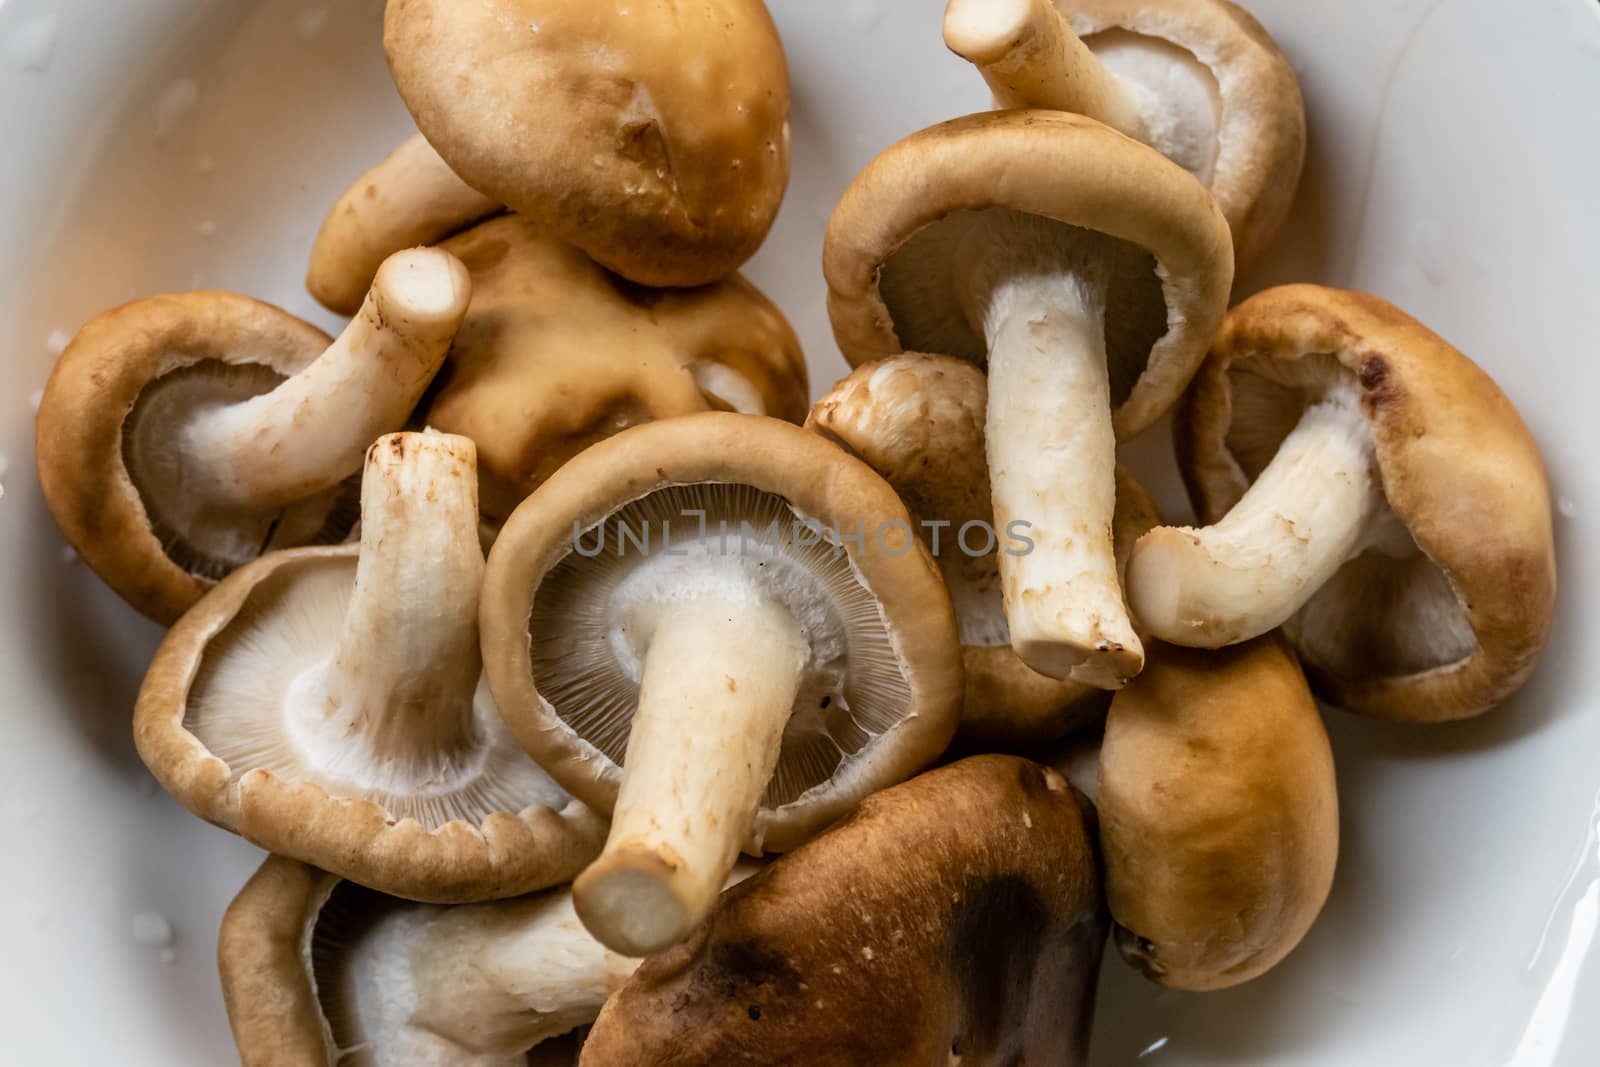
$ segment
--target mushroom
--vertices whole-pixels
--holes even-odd
[[[706,915],[741,846],[753,853],[788,850],[852,809],[866,794],[920,771],[945,749],[957,724],[961,691],[959,645],[949,596],[895,492],[870,469],[814,435],[772,418],[712,412],[638,426],[589,448],[557,471],[508,520],[490,555],[482,617],[486,670],[500,710],[526,749],[574,796],[614,817],[605,850],[574,885],[577,911],[598,939],[619,952],[642,956],[681,940]]]
[[[360,544],[271,553],[233,573],[180,620],[156,654],[138,697],[134,729],[140,755],[163,786],[192,812],[261,846],[393,895],[440,903],[513,896],[569,879],[594,857],[604,837],[604,821],[557,786],[520,748],[501,722],[482,677],[476,618],[484,561],[479,545],[472,442],[450,435],[401,433],[380,438],[368,453],[362,487]]]
[[[518,215],[488,221],[445,244],[473,273],[473,302],[426,414],[430,426],[472,437],[479,446],[484,511],[490,519],[502,519],[550,473],[588,445],[640,422],[715,409],[765,414],[796,422],[805,418],[810,392],[803,352],[784,315],[742,276],[694,290],[651,290],[635,286],[602,269],[580,251],[552,238]]]
[[[388,0],[384,40],[395,82],[419,128],[451,168],[472,186],[634,282],[655,286],[694,286],[725,278],[756,252],[772,224],[788,182],[790,162],[790,92],[784,51],[770,16],[760,0],[713,0],[689,5],[649,3],[601,5],[579,0]]]
[[[1284,625],[1320,697],[1346,709],[1393,719],[1439,722],[1476,715],[1499,703],[1525,681],[1538,661],[1551,628],[1556,585],[1549,483],[1539,449],[1511,402],[1485,373],[1454,348],[1398,308],[1365,294],[1301,285],[1268,290],[1236,307],[1180,411],[1176,432],[1182,469],[1205,528],[1157,528],[1140,541],[1129,564],[1129,596],[1142,622],[1164,640],[1199,647],[1224,646]]]
[[[840,348],[853,365],[912,349],[988,362],[987,447],[996,529],[1024,528],[1035,546],[1023,554],[1000,556],[1000,574],[1012,646],[1037,673],[1110,689],[1139,672],[1143,651],[1124,604],[1112,547],[1115,444],[1149,426],[1181,394],[1224,314],[1233,271],[1229,232],[1213,198],[1194,178],[1161,155],[1092,120],[1059,112],[1012,111],[964,117],[914,134],[884,152],[854,180],[830,220],[824,256],[833,329]]]
[[[1107,924],[1087,804],[1057,773],[1020,758],[979,756],[933,771],[867,799],[853,818],[731,890],[691,941],[648,959],[607,1003],[590,1034],[580,1062],[587,1067],[697,1067],[708,1064],[922,1067],[931,1064],[991,1067],[1015,1064],[1082,1065],[1086,1059],[1096,980]]]
[[[1026,750],[1048,744],[1101,719],[1109,698],[1102,689],[1035,674],[1012,652],[999,588],[998,554],[1027,550],[1026,534],[995,529],[985,448],[984,415],[988,394],[983,372],[971,363],[948,356],[907,354],[865,364],[839,383],[812,410],[807,427],[836,442],[882,475],[904,499],[950,590],[961,633],[966,680],[962,722],[954,747],[964,751]],[[1118,466],[1113,531],[1119,571],[1137,538],[1161,522],[1153,501],[1128,472]]]
[[[1146,672],[1113,698],[1099,761],[1098,795],[1100,839],[1105,858],[1106,888],[1119,950],[1128,962],[1159,984],[1187,990],[1212,990],[1237,985],[1270,970],[1300,942],[1324,906],[1333,880],[1339,836],[1336,786],[1330,744],[1303,674],[1280,639],[1273,635],[1219,652],[1199,652],[1153,642]]]
[[[555,889],[509,901],[443,906],[400,901],[276,855],[267,859],[233,901],[222,921],[218,950],[223,996],[243,1067],[413,1067],[418,1064],[526,1067],[530,1060],[551,1065],[576,1063],[576,1042],[560,1038],[593,1021],[605,1000],[637,967],[637,961],[608,951],[585,932],[574,914],[569,890]],[[730,883],[754,874],[755,866],[740,864]]]
[[[997,107],[1053,109],[1087,115],[1155,147],[1211,188],[1232,229],[1237,261],[1241,269],[1265,251],[1287,218],[1305,161],[1307,138],[1303,100],[1295,71],[1270,35],[1251,14],[1225,0],[949,0],[943,34],[949,49],[976,65],[994,91]]]
[[[380,164],[366,173],[338,199],[318,231],[305,284],[312,296],[335,313],[354,316],[381,263],[392,253],[417,246],[432,245],[503,209],[501,205],[466,185],[444,162],[419,132],[406,140]]]
[[[345,540],[356,517],[354,484],[366,448],[378,435],[403,426],[442,362],[469,303],[470,280],[461,264],[442,250],[415,250],[389,258],[375,280],[361,313],[336,341],[278,308],[230,293],[202,292],[145,299],[102,314],[83,328],[56,363],[38,412],[36,450],[41,485],[54,519],[77,554],[129,604],[158,622],[170,623],[202,597],[215,581],[268,550]]]

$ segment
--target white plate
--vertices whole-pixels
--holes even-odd
[[[1314,141],[1295,226],[1246,287],[1300,279],[1372,289],[1414,312],[1490,369],[1521,408],[1545,448],[1560,499],[1561,611],[1545,667],[1512,705],[1481,721],[1448,728],[1397,728],[1331,715],[1344,800],[1344,846],[1332,902],[1304,946],[1270,977],[1225,995],[1162,994],[1110,958],[1100,1006],[1096,1063],[1364,1065],[1421,1064],[1589,1067],[1600,1062],[1600,796],[1600,658],[1593,653],[1600,579],[1591,553],[1600,506],[1600,263],[1599,10],[1593,0],[1254,0],[1254,7],[1303,73]],[[379,0],[135,0],[0,0],[0,468],[0,670],[6,710],[0,754],[0,1063],[222,1064],[233,1057],[212,964],[215,928],[227,900],[257,862],[252,848],[187,816],[155,791],[129,741],[129,706],[157,635],[64,555],[32,475],[30,394],[45,382],[55,347],[93,313],[136,296],[200,286],[244,290],[331,326],[299,284],[319,216],[344,185],[409,130],[381,58]],[[940,46],[941,0],[777,0],[795,79],[795,178],[778,229],[750,272],[790,313],[808,346],[818,393],[846,369],[829,341],[818,262],[823,224],[845,182],[878,150],[917,127],[985,105],[980,79]],[[164,915],[176,932],[170,951],[133,936],[135,915]],[[1165,470],[1167,442],[1158,434],[1133,448],[1146,471]]]

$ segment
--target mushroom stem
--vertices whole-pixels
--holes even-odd
[[[761,599],[703,596],[659,606],[650,619],[638,707],[634,716],[610,834],[603,853],[573,884],[577,910],[593,936],[617,951],[634,956],[647,955],[681,941],[708,913],[750,830],[762,796],[775,769],[785,726],[791,714],[808,648],[800,628],[784,606]]]
[[[1081,114],[1097,120],[1138,140],[1148,141],[1147,125],[1128,86],[1107,70],[1074,32],[1051,0],[949,0],[944,19],[944,40],[951,51],[974,64],[992,89],[998,108],[1040,108]]]
[[[501,205],[470,187],[456,175],[419,132],[406,140],[379,164],[356,181],[334,204],[316,238],[305,282],[310,293],[325,306],[340,314],[355,315],[384,259],[404,249],[432,245],[501,210]]]
[[[1374,445],[1354,387],[1333,392],[1307,409],[1257,480],[1221,522],[1203,529],[1163,527],[1150,532],[1137,544],[1128,566],[1129,598],[1142,623],[1163,640],[1192,647],[1217,648],[1245,641],[1285,623],[1347,562],[1383,534],[1383,495],[1374,478]]]
[[[1022,273],[992,289],[985,318],[988,344],[987,446],[1002,587],[1012,646],[1027,665],[1043,675],[1108,689],[1118,688],[1142,669],[1143,649],[1124,604],[1113,548],[1116,451],[1104,330],[1104,292],[1089,255],[1081,271]],[[1011,533],[1024,531],[1032,546],[1020,545]]]
[[[361,455],[377,436],[404,424],[442,364],[469,305],[471,282],[465,267],[447,251],[420,248],[393,256],[380,269],[360,314],[322,356],[270,392],[243,402],[202,410],[183,428],[184,482],[194,498],[225,508],[256,512],[280,508],[332,487],[361,468]]]
[[[324,678],[325,720],[329,731],[363,735],[368,743],[364,758],[375,752],[397,763],[425,763],[457,751],[471,742],[473,702],[482,669],[478,640],[478,599],[485,564],[477,533],[476,449],[470,439],[451,435],[404,433],[381,437],[369,450],[362,488],[361,545],[354,586],[338,647]]]

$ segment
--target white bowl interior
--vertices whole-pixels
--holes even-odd
[[[1562,607],[1545,667],[1511,705],[1480,721],[1444,728],[1398,728],[1331,713],[1343,802],[1343,848],[1333,900],[1303,947],[1268,978],[1226,994],[1161,993],[1109,957],[1100,1001],[1096,1064],[1432,1063],[1583,1067],[1600,1061],[1600,839],[1600,658],[1582,653],[1600,610],[1594,527],[1600,505],[1600,419],[1596,419],[1600,218],[1592,191],[1600,160],[1593,115],[1600,92],[1600,9],[1590,0],[1505,4],[1496,0],[1252,0],[1303,76],[1314,138],[1294,225],[1240,290],[1303,279],[1377,291],[1430,324],[1496,375],[1543,443],[1558,493]],[[122,1063],[226,1063],[232,1055],[212,960],[220,913],[259,858],[252,848],[181,813],[138,764],[127,727],[134,693],[158,636],[71,558],[46,514],[32,469],[30,401],[66,338],[97,311],[149,293],[200,288],[239,289],[336,328],[301,288],[306,254],[324,209],[347,183],[411,130],[383,66],[380,1],[0,0],[0,339],[6,352],[0,421],[0,677],[9,705],[0,757],[0,947],[0,1047],[7,1062],[88,1062],[113,1050]],[[939,0],[772,0],[793,66],[795,177],[778,227],[748,273],[783,305],[806,342],[818,395],[847,370],[830,341],[818,263],[824,222],[844,184],[879,150],[915,128],[987,105],[980,79],[941,47]],[[1161,429],[1128,449],[1172,512],[1184,511]]]

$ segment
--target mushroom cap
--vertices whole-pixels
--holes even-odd
[[[1117,264],[1107,296],[1107,346],[1112,375],[1114,423],[1119,439],[1137,434],[1167,410],[1188,383],[1225,311],[1232,275],[1231,235],[1213,197],[1194,177],[1153,150],[1085,117],[1050,111],[1005,111],[966,116],[912,134],[880,154],[849,186],[830,220],[823,254],[835,340],[852,366],[912,349],[983,361],[987,345],[958,312],[956,256],[939,239],[947,221],[968,213],[999,209],[1105,235],[1116,240]]]
[[[46,502],[67,541],[96,574],[132,607],[159,623],[170,624],[205,594],[217,576],[197,561],[174,558],[155,529],[150,506],[129,464],[129,452],[159,445],[160,424],[141,434],[144,422],[163,423],[164,402],[240,401],[269,391],[319,358],[333,341],[323,331],[271,305],[229,292],[197,292],[143,299],[106,312],[85,325],[56,363],[41,402],[36,425],[37,466]],[[273,542],[280,545],[344,540],[357,516],[353,485],[278,512]],[[274,529],[273,516],[267,515],[262,530]]]
[[[785,317],[761,292],[739,275],[709,286],[684,290],[647,289],[627,282],[520,216],[504,216],[475,227],[443,245],[464,261],[473,277],[473,301],[426,417],[432,427],[474,438],[479,450],[483,511],[501,520],[554,470],[590,444],[641,422],[724,407],[798,422],[805,417],[810,387],[800,345]]]
[[[1339,841],[1338,805],[1332,754],[1321,717],[1301,672],[1280,637],[1272,635],[1213,652],[1154,645],[1145,671],[1114,697],[1100,754],[1098,800],[1108,899],[1122,955],[1156,982],[1178,988],[1204,991],[1236,985],[1269,970],[1297,945],[1322,909],[1332,884]]]
[[[1330,376],[1347,376],[1359,383],[1362,410],[1371,426],[1382,493],[1418,551],[1408,557],[1370,551],[1347,564],[1285,627],[1319,696],[1341,708],[1391,719],[1434,722],[1473,716],[1494,706],[1522,684],[1538,663],[1552,623],[1556,591],[1550,488],[1540,450],[1517,411],[1492,379],[1454,347],[1394,306],[1367,294],[1296,284],[1262,292],[1234,309],[1178,414],[1175,435],[1182,472],[1202,522],[1216,522],[1237,503],[1299,417],[1309,397]]]
[[[293,682],[288,668],[249,672],[249,680],[233,677],[226,664],[266,655],[285,665],[326,656],[337,646],[360,549],[357,545],[273,552],[226,577],[174,626],[155,655],[135,705],[134,732],[140,755],[166,790],[194,813],[263,847],[399,897],[445,903],[508,897],[568,880],[597,855],[606,835],[606,821],[562,791],[506,736],[485,686],[480,684],[473,711],[478,750],[460,767],[452,789],[433,781],[412,786],[416,792],[331,778],[308,767],[285,722],[281,685]],[[227,739],[236,765],[215,754],[201,735]],[[198,718],[195,709],[213,697],[222,707],[209,721]]]
[[[776,29],[761,0],[716,0],[690,5],[642,3],[622,8],[576,0],[389,0],[384,42],[396,83],[421,131],[462,179],[640,285],[698,286],[728,276],[757,250],[776,216],[789,177],[789,88],[786,61]]]
[[[648,959],[609,1001],[591,1033],[581,1063],[607,1067],[672,1067],[728,1063],[800,1065],[1057,1064],[1083,1064],[1106,925],[1093,832],[1086,822],[1087,804],[1059,774],[1018,757],[975,756],[869,797],[854,817],[725,894],[713,915],[692,939]]]
[[[862,798],[929,765],[947,746],[958,722],[961,686],[957,631],[949,596],[934,564],[910,532],[910,517],[892,488],[867,467],[815,435],[773,418],[712,412],[649,423],[604,440],[566,463],[512,514],[491,552],[480,611],[485,667],[502,714],[522,744],[565,789],[599,811],[613,811],[620,782],[625,733],[594,741],[562,715],[587,716],[590,709],[553,705],[563,694],[542,695],[534,670],[541,634],[531,634],[542,584],[563,562],[574,556],[577,536],[655,493],[729,486],[764,510],[756,525],[772,515],[785,546],[793,543],[781,519],[867,533],[865,546],[847,541],[819,553],[845,562],[851,603],[847,620],[813,619],[818,629],[840,625],[847,647],[860,642],[850,627],[867,627],[882,639],[874,648],[895,661],[886,667],[860,648],[847,653],[849,678],[832,710],[812,716],[805,737],[786,737],[778,768],[795,767],[792,795],[768,796],[744,845],[749,852],[786,851],[854,808]],[[796,762],[819,730],[840,748],[832,767]],[[866,694],[892,693],[897,703],[876,710],[892,720],[861,725],[853,716],[875,706],[864,698],[847,708],[849,691]],[[891,527],[899,530],[886,551],[877,550],[875,532]],[[562,628],[576,633],[581,621],[563,616]],[[835,715],[847,720],[847,733],[835,730]],[[600,683],[584,683],[585,698]],[[795,553],[798,570],[811,565]],[[845,737],[860,747],[844,752]],[[616,699],[638,699],[636,690]]]
[[[946,522],[935,557],[950,589],[962,635],[965,681],[962,722],[954,747],[967,751],[1029,751],[1101,720],[1111,695],[1101,688],[1050,678],[1032,671],[1013,651],[1005,624],[995,552],[974,556],[963,549],[958,532],[968,522],[992,523],[993,514],[987,465],[985,423],[987,384],[982,370],[965,360],[944,356],[908,353],[861,365],[814,406],[806,425],[871,466],[897,490],[913,515],[923,522]],[[1123,567],[1137,539],[1161,522],[1154,501],[1125,468],[1117,467],[1117,508],[1112,523],[1118,564]],[[930,540],[929,528],[921,526],[924,540]]]
[[[397,1033],[373,1034],[351,997],[348,977],[341,966],[384,918],[409,913],[420,917],[445,911],[437,906],[410,903],[383,896],[281,855],[268,857],[228,906],[218,934],[218,962],[222,991],[232,1033],[243,1067],[333,1067],[339,1065],[387,1067],[400,1062],[377,1051],[385,1043],[395,1055],[420,1052]],[[577,1059],[575,1042],[559,1038],[541,1042],[528,1056],[528,1063],[572,1065]],[[455,1047],[453,1063],[465,1063],[468,1052]],[[499,1062],[486,1054],[481,1063]],[[388,976],[403,983],[405,975]]]
[[[1241,269],[1258,258],[1281,229],[1293,202],[1305,160],[1307,136],[1302,92],[1293,68],[1269,33],[1250,13],[1228,0],[1055,0],[1075,32],[1116,75],[1143,86],[1142,74],[1161,81],[1147,85],[1152,102],[1177,89],[1177,81],[1161,66],[1142,66],[1133,54],[1151,40],[1176,47],[1175,63],[1197,64],[1193,89],[1207,94],[1215,111],[1215,142],[1201,158],[1189,159],[1177,146],[1187,137],[1174,123],[1152,123],[1154,146],[1187,165],[1210,187],[1232,229],[1236,260]]]

